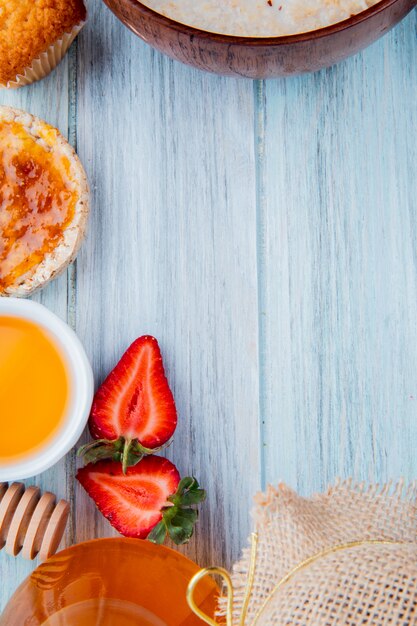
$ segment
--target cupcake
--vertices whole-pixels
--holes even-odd
[[[0,86],[10,88],[26,85],[44,77],[52,71],[63,57],[72,42],[85,23],[86,15],[86,9],[82,0],[0,0]]]
[[[87,179],[81,163],[71,146],[56,129],[30,114],[0,105],[0,296],[27,296],[43,286],[64,270],[75,257],[84,235],[89,209],[89,193]]]

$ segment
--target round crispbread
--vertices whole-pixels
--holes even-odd
[[[77,198],[71,222],[64,229],[62,238],[52,250],[47,252],[39,263],[32,267],[25,273],[17,277],[13,283],[2,289],[0,282],[0,296],[9,296],[24,297],[43,287],[51,280],[59,275],[75,258],[84,236],[89,210],[89,188],[86,175],[80,160],[72,147],[59,131],[37,117],[23,111],[0,105],[0,122],[18,122],[33,139],[47,151],[52,152],[58,158],[65,158],[69,163],[68,179],[71,185],[70,189],[76,193]],[[0,237],[2,236],[1,225],[0,221]],[[0,140],[0,153],[2,148]]]

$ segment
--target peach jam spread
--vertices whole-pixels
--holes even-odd
[[[0,293],[32,271],[42,262],[46,255],[55,249],[63,239],[65,229],[73,219],[78,195],[70,178],[71,168],[70,160],[56,150],[57,131],[48,125],[43,125],[41,131],[37,131],[40,136],[34,136],[18,121],[0,121]]]

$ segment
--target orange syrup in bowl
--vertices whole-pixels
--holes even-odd
[[[68,409],[70,394],[70,384],[68,368],[53,336],[33,321],[23,318],[0,314],[0,468],[22,458],[30,456],[48,445],[63,424]]]

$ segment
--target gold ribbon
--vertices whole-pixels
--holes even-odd
[[[359,540],[334,546],[324,549],[305,559],[294,567],[276,584],[263,603],[253,619],[251,626],[256,626],[259,619],[271,600],[275,593],[301,570],[307,567],[319,559],[334,553],[366,545],[406,545],[410,543],[392,540]],[[207,576],[219,575],[223,580],[227,589],[226,625],[233,626],[234,602],[234,593],[232,580],[230,575],[225,569],[216,567],[208,567],[197,572],[190,581],[187,591],[187,602],[192,611],[204,622],[210,626],[219,626],[219,623],[201,611],[195,600],[195,590],[199,582]],[[245,626],[249,604],[253,586],[256,566],[258,535],[254,532],[251,536],[251,545],[250,566],[247,580],[242,608],[239,618],[238,626]]]

